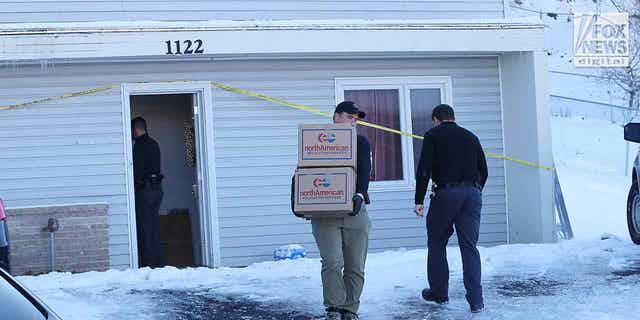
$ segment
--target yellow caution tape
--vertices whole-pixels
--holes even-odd
[[[60,95],[61,96],[48,97],[34,100],[26,102],[9,105],[4,106],[0,106],[0,110],[7,110],[19,108],[37,104],[42,103],[55,101],[62,100],[68,98],[82,96],[96,93],[104,91],[110,90],[118,86],[114,84],[115,85],[108,85],[82,91]]]
[[[211,82],[211,85],[224,90],[252,97],[277,104],[319,115],[327,117],[333,117],[332,113],[325,112],[311,107],[268,96],[243,89],[237,88],[220,83],[215,82]],[[0,110],[8,110],[20,108],[42,103],[56,101],[74,97],[88,95],[110,90],[119,86],[119,84],[111,84],[82,91],[65,94],[57,96],[43,98],[21,103],[0,106]],[[526,166],[532,167],[553,172],[554,168],[527,161],[489,152],[485,152],[488,157],[498,159],[506,160]],[[400,135],[410,137],[417,139],[424,139],[423,137],[410,133],[401,131],[365,121],[358,120],[358,124]],[[161,81],[166,83],[175,82],[189,82],[185,80],[180,80],[176,81]]]
[[[301,110],[320,115],[327,117],[332,117],[332,114],[325,112],[319,110],[314,108],[303,105],[272,97],[253,92],[246,90],[233,87],[224,84],[213,82],[211,82],[212,85],[219,88],[227,91],[236,93],[256,98],[267,101],[286,106],[296,109]]]
[[[296,109],[305,111],[327,117],[331,117],[334,115],[308,106],[307,106],[272,97],[257,93],[248,90],[237,88],[220,83],[212,82],[210,83],[216,87],[227,91],[236,93],[260,99],[278,104]],[[549,171],[553,171],[554,168],[527,161],[489,152],[485,152],[486,156],[492,158],[506,160],[526,166],[532,167]],[[358,124],[396,134],[422,140],[424,139],[424,137],[410,133],[390,128],[361,120],[357,120]]]
[[[49,102],[61,100],[68,98],[76,97],[93,94],[100,92],[107,91],[115,88],[121,86],[118,84],[112,84],[99,87],[77,92],[70,93],[52,97],[48,97],[34,100],[22,103],[12,104],[13,105],[0,106],[0,110],[6,110],[15,109],[32,105]],[[168,80],[166,81],[157,81],[154,83],[172,83],[191,82],[187,80]],[[140,83],[147,83],[145,82],[137,82]]]

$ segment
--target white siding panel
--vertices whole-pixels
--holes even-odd
[[[103,185],[117,185],[122,183],[125,179],[123,174],[114,174],[110,175],[77,176],[58,178],[38,178],[38,187],[43,188],[55,188],[69,186],[89,187]],[[20,179],[7,179],[0,188],[0,192],[4,192],[8,190],[18,190],[29,189],[33,187],[33,182],[29,179],[22,178]],[[25,158],[27,162],[33,159],[40,159],[36,158]],[[10,161],[3,161],[2,164],[6,164]]]
[[[226,1],[218,0],[214,1],[198,0],[177,1],[158,0],[86,1],[65,0],[61,1],[47,0],[7,0],[0,3],[0,23],[25,22],[48,22],[138,20],[190,21],[201,20],[280,20],[303,19],[455,19],[504,18],[503,0],[375,0],[371,1],[351,0],[346,1],[310,0]]]
[[[310,224],[292,223],[294,224],[260,225],[233,227],[233,234],[225,238],[225,243],[230,246],[239,245],[243,244],[243,239],[250,237],[269,237],[275,235],[280,235],[284,236],[298,234],[307,234],[311,232],[311,228]],[[425,234],[424,220],[416,219],[415,214],[412,218],[412,212],[408,211],[406,215],[409,218],[396,218],[390,223],[385,223],[385,220],[372,218],[372,223],[379,222],[378,224],[373,224],[371,238],[392,238],[400,236],[407,237],[419,237]],[[498,223],[485,223],[483,232],[493,233],[502,231],[502,226]]]
[[[422,237],[418,237],[418,242],[414,237],[386,239],[374,239],[370,240],[369,245],[375,248],[370,248],[369,252],[372,253],[390,250],[396,250],[400,248],[409,249],[426,249],[426,232]],[[267,252],[273,247],[268,245],[266,246],[257,246],[236,248],[235,252],[243,252],[247,255],[235,256],[230,256],[222,258],[222,263],[226,265],[236,265],[241,266],[250,264],[256,261],[263,261],[272,259],[272,254],[264,254],[261,252]],[[507,239],[505,233],[484,233],[480,235],[480,239],[486,247],[505,243]],[[315,243],[311,240],[307,242],[297,242],[307,248],[310,257],[318,257],[318,252]],[[454,234],[450,242],[451,246],[457,244],[457,240]]]
[[[325,111],[332,111],[335,101],[333,85],[336,77],[448,75],[453,79],[453,104],[457,109],[460,123],[477,134],[487,151],[501,153],[503,148],[497,57],[479,57],[475,58],[449,58],[279,61],[275,60],[206,62],[154,63],[148,62],[81,65],[58,64],[51,68],[0,65],[0,105],[71,92],[112,83],[181,79],[212,80],[309,105]],[[17,110],[0,112],[0,168],[4,172],[0,179],[0,189],[9,206],[23,206],[101,202],[110,203],[110,254],[112,267],[128,266],[128,231],[120,92],[116,89],[91,96],[73,98]],[[296,165],[297,124],[302,123],[325,123],[329,119],[212,88],[214,99],[214,125],[218,207],[223,265],[242,265],[270,258],[275,246],[302,242],[314,255],[316,251],[308,222],[294,217],[289,208],[289,182]],[[412,217],[413,191],[408,189],[391,192],[373,192],[369,210],[374,229],[370,245],[372,252],[401,247],[424,248],[424,222]],[[485,195],[480,239],[482,245],[502,244],[507,242],[503,161],[489,158],[490,178]]]
[[[41,157],[54,156],[60,154],[71,156],[89,155],[102,154],[106,155],[115,154],[122,154],[123,151],[122,142],[117,143],[94,145],[85,145],[81,146],[77,145],[67,146],[41,146],[37,148],[25,148],[21,147],[7,148],[3,148],[4,153],[0,155],[0,159],[4,160],[7,159],[18,159],[32,157]]]

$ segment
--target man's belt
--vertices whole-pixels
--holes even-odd
[[[159,186],[164,177],[162,174],[153,174],[146,176],[143,180],[139,180],[135,181],[135,185],[137,189],[142,189],[146,187],[147,186]]]
[[[473,182],[466,181],[462,182],[450,182],[437,184],[434,186],[434,190],[436,191],[454,187],[473,187],[480,188],[480,184],[477,182]]]

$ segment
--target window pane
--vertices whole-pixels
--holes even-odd
[[[440,89],[411,89],[410,94],[412,118],[412,132],[417,135],[422,136],[433,126],[431,115],[433,108],[437,105],[441,103],[441,96]],[[422,146],[422,140],[417,139],[413,139],[414,159],[415,168],[417,168]]]
[[[367,137],[371,145],[373,155],[372,172],[371,177],[372,181],[384,181],[403,180],[401,136],[365,126],[358,126],[358,133]],[[387,89],[383,90],[345,90],[344,95],[346,101],[354,101],[366,114],[366,121],[381,125],[383,126],[400,130],[399,90],[394,89]]]

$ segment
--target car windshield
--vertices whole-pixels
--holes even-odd
[[[2,275],[0,278],[0,318],[4,319],[21,320],[39,320],[41,319],[46,320],[47,316],[42,312],[16,288]]]

